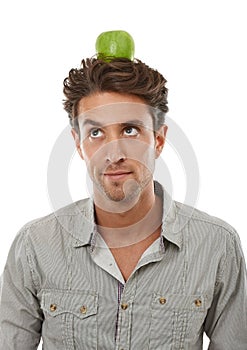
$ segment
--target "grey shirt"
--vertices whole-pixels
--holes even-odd
[[[203,332],[210,338],[209,350],[247,350],[247,307],[246,268],[239,238],[235,230],[224,221],[172,200],[159,184],[155,183],[155,193],[163,198],[163,220],[161,237],[146,250],[127,282],[124,281],[109,249],[96,242],[102,241],[98,234],[94,222],[94,208],[92,199],[86,199],[72,204],[50,215],[27,224],[18,234],[12,245],[2,277],[0,300],[0,350],[36,350],[42,336],[44,350],[76,350],[81,349],[156,350],[202,350]]]

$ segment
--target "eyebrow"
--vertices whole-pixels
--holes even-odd
[[[145,127],[145,125],[142,120],[137,119],[135,120],[131,120],[121,123],[114,123],[115,124],[118,124],[124,127],[124,126],[128,126],[131,125],[136,126],[134,125]],[[102,127],[107,124],[103,124],[97,121],[89,119],[84,119],[82,126],[84,127],[84,126],[89,124],[90,125],[101,127]],[[111,124],[108,124],[109,125],[114,124],[112,122]]]
[[[85,125],[89,124],[95,126],[103,126],[101,123],[90,119],[85,119],[83,122],[82,126],[84,127]]]

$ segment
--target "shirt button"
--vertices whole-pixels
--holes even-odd
[[[165,304],[166,303],[166,299],[163,297],[162,296],[159,300],[160,304]]]
[[[128,304],[124,303],[122,305],[121,303],[121,307],[124,311],[125,310],[128,308]]]
[[[197,307],[200,307],[202,305],[202,301],[200,299],[196,299],[195,302],[194,302]]]
[[[50,311],[54,312],[54,310],[55,312],[57,308],[56,304],[51,304],[50,307]]]
[[[83,305],[80,309],[80,311],[82,314],[86,314],[87,310],[87,307]]]

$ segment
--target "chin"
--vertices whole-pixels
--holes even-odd
[[[136,187],[131,189],[131,192],[130,190],[125,192],[121,189],[122,190],[118,191],[105,192],[106,196],[111,200],[115,202],[122,202],[123,204],[130,203],[134,201],[139,198],[141,190],[139,186],[138,188],[136,185]]]

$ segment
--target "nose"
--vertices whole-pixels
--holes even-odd
[[[126,144],[125,146],[126,140],[120,139],[116,139],[107,143],[104,147],[106,147],[105,150],[105,157],[106,161],[110,163],[114,163],[123,162],[126,158]]]

